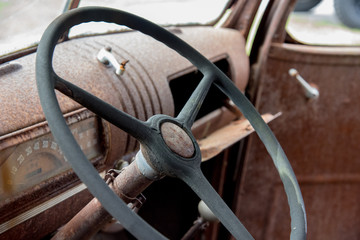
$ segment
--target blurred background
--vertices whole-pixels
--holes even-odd
[[[299,0],[295,10],[290,16],[287,25],[287,31],[295,39],[305,44],[318,45],[335,45],[360,46],[360,0]],[[68,0],[0,0],[0,56],[15,51],[34,46],[38,43],[42,34],[51,21],[65,11]],[[162,25],[213,24],[218,20],[229,0],[80,0],[80,6],[100,5],[117,8],[137,14]],[[85,24],[81,27],[74,27],[70,33],[71,36],[112,31],[118,31],[124,28],[117,25],[91,24]],[[355,24],[347,24],[346,20],[349,16],[355,19]],[[269,0],[263,0],[261,6],[265,6]]]
[[[287,24],[287,31],[292,37],[301,42],[308,44],[333,45],[355,45],[360,46],[360,0],[299,0],[294,12],[291,15]],[[345,25],[349,20],[345,18],[350,16],[350,20],[354,20],[354,24]],[[305,8],[311,6],[311,3],[315,4],[319,2],[316,6],[308,10]],[[296,11],[301,5],[303,8]],[[337,7],[337,11],[335,11],[335,7]],[[305,3],[302,6],[301,2]],[[341,17],[346,19],[340,19]]]

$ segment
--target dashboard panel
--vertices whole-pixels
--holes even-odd
[[[57,175],[70,169],[71,167],[68,163],[57,143],[50,132],[41,136],[8,148],[1,152],[1,156],[0,171],[1,175],[0,184],[0,201],[5,201],[14,197],[21,192],[33,188],[38,184]],[[78,143],[88,159],[95,159],[102,155],[102,147],[100,143],[98,121],[97,117],[92,117],[70,125],[70,129]]]
[[[29,55],[0,65],[0,84],[5,91],[0,96],[1,107],[0,126],[0,239],[10,238],[18,233],[21,228],[26,237],[26,228],[31,226],[31,221],[45,221],[48,225],[32,231],[38,239],[53,231],[64,223],[82,207],[87,200],[91,197],[77,179],[52,136],[47,125],[39,101],[35,81],[35,54]],[[59,76],[79,86],[116,107],[144,121],[156,114],[175,115],[180,103],[174,93],[184,90],[181,86],[188,86],[186,82],[198,78],[196,69],[184,58],[164,45],[143,34],[134,31],[97,36],[90,36],[71,40],[57,45],[53,61],[54,69]],[[76,139],[89,159],[97,168],[99,172],[111,168],[138,149],[139,145],[134,139],[63,95],[57,92],[62,111]],[[232,79],[239,89],[244,90],[249,76],[249,65],[245,50],[245,40],[239,32],[227,29],[216,29],[212,27],[183,27],[169,29],[223,69]],[[230,111],[220,104],[208,110],[195,124],[194,133],[196,137],[200,138],[234,118]],[[124,75],[117,76],[113,68],[103,64],[97,60],[97,53],[107,46],[118,61],[128,61]],[[73,208],[54,218],[54,213],[60,208],[67,208],[70,203]],[[218,92],[213,94],[212,101],[219,98]],[[42,205],[48,206],[35,211]]]

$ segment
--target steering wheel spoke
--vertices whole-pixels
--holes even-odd
[[[218,194],[207,180],[203,174],[200,169],[193,169],[193,170],[185,174],[178,177],[188,185],[206,204],[209,208],[219,220],[232,235],[237,239],[243,239],[245,240],[254,239],[244,226]]]
[[[182,109],[177,117],[179,121],[184,123],[184,124],[187,128],[191,128],[199,111],[208,92],[213,82],[214,82],[215,76],[214,74],[209,74],[208,72],[203,78],[198,85],[195,90]]]
[[[67,81],[56,75],[55,80],[55,88],[64,94],[80,104],[93,112],[114,125],[128,133],[140,141],[146,138],[147,135],[150,134],[151,129],[147,125],[147,124],[128,114],[114,107],[108,103],[77,86]]]
[[[225,75],[218,78],[220,79],[214,84],[229,97],[249,121],[253,127],[269,153],[284,185],[285,192],[287,196],[290,209],[291,221],[291,239],[305,239],[307,230],[306,221],[305,207],[300,188],[293,170],[280,144],[269,127],[264,121],[253,105],[249,101],[235,86]]]

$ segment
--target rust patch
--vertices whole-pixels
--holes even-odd
[[[168,122],[166,122],[161,125],[161,132],[164,140],[167,146],[175,153],[183,157],[188,158],[192,157],[195,151],[195,149],[193,143],[191,139],[185,131],[175,124]]]
[[[198,141],[200,148],[202,157],[202,161],[208,160],[214,157],[230,146],[252,133],[254,130],[247,119],[241,119],[232,122],[224,127],[216,131],[207,137]],[[262,115],[262,117],[266,123],[270,122],[282,114],[280,113],[274,115],[270,114],[266,114]]]
[[[72,219],[63,227],[59,231],[52,239],[88,239],[96,233],[103,227],[112,220],[112,216],[104,209],[99,201],[95,198],[90,202]],[[128,203],[135,199],[138,195],[153,182],[142,175],[137,166],[136,162],[132,162],[128,167],[124,168],[109,186],[119,197],[123,199],[125,203]]]

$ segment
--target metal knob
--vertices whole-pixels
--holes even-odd
[[[202,218],[206,221],[211,222],[217,222],[219,221],[217,217],[214,214],[202,200],[201,200],[198,205],[198,210],[200,214],[201,218]]]

